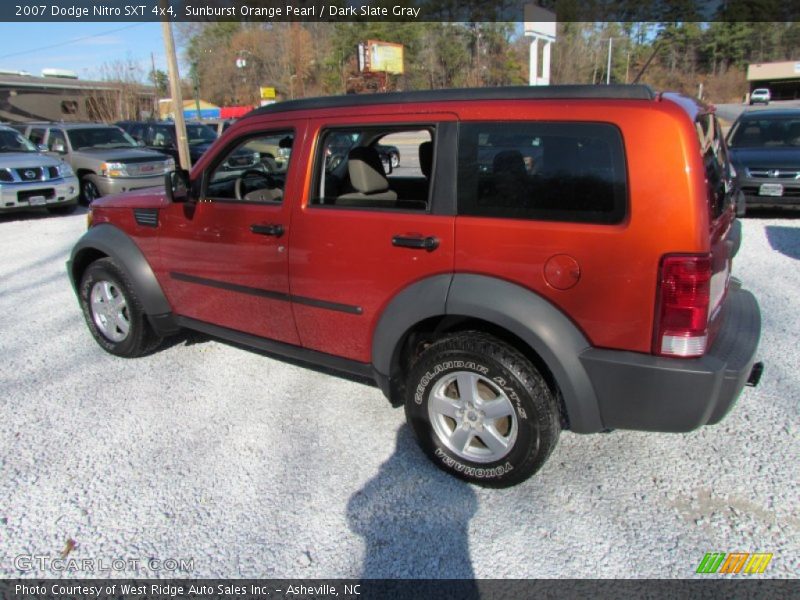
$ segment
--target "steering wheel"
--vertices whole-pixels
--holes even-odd
[[[266,183],[267,188],[274,189],[279,187],[275,178],[269,174],[257,169],[249,168],[242,172],[242,174],[235,180],[235,196],[237,200],[242,200],[247,191],[245,190],[244,181],[249,178],[258,178],[263,179]]]

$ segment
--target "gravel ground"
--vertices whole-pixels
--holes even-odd
[[[588,436],[567,433],[539,475],[514,489],[495,491],[465,485],[439,472],[417,450],[400,410],[390,408],[377,389],[276,360],[200,336],[183,336],[150,357],[128,361],[104,353],[89,336],[63,267],[72,244],[84,229],[85,216],[55,217],[31,214],[0,217],[0,571],[0,576],[60,576],[51,566],[23,572],[17,556],[34,554],[54,558],[73,540],[72,558],[104,561],[103,575],[171,576],[148,559],[193,559],[193,571],[176,574],[199,577],[692,577],[705,552],[772,552],[775,557],[764,576],[797,577],[800,572],[800,534],[798,410],[800,403],[797,300],[800,295],[800,220],[767,216],[744,220],[744,244],[733,271],[760,300],[764,325],[760,356],[767,366],[760,387],[746,390],[732,414],[719,425],[684,435],[625,432]],[[140,561],[139,569],[109,570],[115,559]]]

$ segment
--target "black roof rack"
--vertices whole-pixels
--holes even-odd
[[[623,99],[654,100],[657,94],[647,85],[616,85],[564,85],[542,86],[523,86],[447,89],[423,91],[397,92],[357,95],[352,94],[339,96],[318,97],[284,101],[253,110],[242,118],[259,115],[311,109],[367,106],[386,104],[489,100],[565,99]]]

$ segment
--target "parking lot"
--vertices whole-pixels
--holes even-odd
[[[800,572],[800,427],[800,365],[798,301],[800,291],[800,219],[782,214],[761,214],[744,220],[744,242],[733,271],[761,302],[763,325],[760,354],[766,368],[759,388],[747,388],[735,409],[721,424],[683,435],[619,431],[587,437],[566,432],[541,473],[515,488],[497,491],[470,486],[441,473],[418,451],[401,410],[391,408],[377,388],[274,359],[198,335],[179,335],[150,357],[133,360],[118,359],[99,349],[87,330],[64,269],[70,248],[85,228],[84,212],[64,218],[35,213],[0,216],[0,482],[0,576],[21,576],[364,577],[477,577],[482,578],[691,577],[706,552],[767,552],[775,555],[764,577],[797,577]],[[127,562],[125,568],[66,573],[35,561],[31,570],[18,556],[59,557],[69,539],[74,543],[69,558]],[[192,565],[186,572],[169,570],[170,559]]]

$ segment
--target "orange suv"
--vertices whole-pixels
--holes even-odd
[[[164,190],[142,190],[96,201],[91,208],[91,228],[75,245],[68,268],[89,328],[97,342],[109,352],[130,358],[151,351],[161,338],[183,327],[373,380],[393,403],[402,405],[424,451],[443,470],[474,482],[497,487],[519,483],[540,468],[555,446],[561,430],[592,434],[614,428],[682,432],[721,421],[747,383],[756,384],[762,369],[754,362],[761,324],[757,302],[731,275],[731,261],[740,245],[740,227],[734,216],[732,174],[726,147],[712,109],[676,94],[656,94],[645,86],[554,86],[417,92],[296,100],[258,109],[231,125],[189,172],[172,172]],[[285,169],[275,172],[257,165],[240,165],[231,158],[268,144],[291,148]],[[378,149],[397,145],[405,159],[397,169],[385,166]],[[331,148],[343,135],[353,143],[337,160],[330,160]]]

